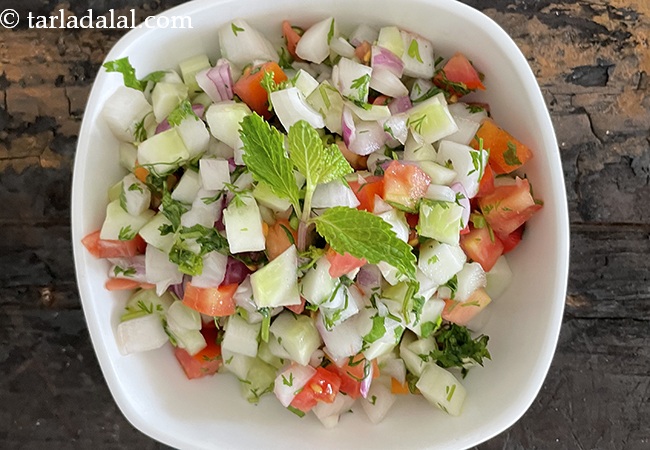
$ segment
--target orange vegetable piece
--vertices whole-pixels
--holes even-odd
[[[442,317],[443,319],[461,326],[465,326],[480,312],[491,302],[491,300],[484,288],[479,288],[463,303],[453,300],[445,299],[445,306],[442,313]]]
[[[266,250],[269,260],[273,260],[281,254],[297,241],[297,231],[292,228],[288,220],[284,219],[278,219],[274,224],[268,227],[268,232],[266,238]],[[293,242],[289,239],[289,234],[293,237]]]
[[[401,383],[396,379],[393,377],[391,377],[391,392],[394,394],[400,395],[409,394],[410,392],[407,382]]]
[[[264,77],[267,72],[272,72],[274,81],[280,83],[288,79],[285,73],[277,63],[272,61],[252,68],[246,68],[243,74],[233,86],[233,92],[254,111],[266,119],[270,118],[271,114],[269,110],[268,98],[268,94],[261,83]]]
[[[304,61],[296,54],[296,48],[301,36],[291,25],[289,21],[285,20],[282,24],[282,32],[287,44],[287,49],[291,56],[297,61]]]
[[[517,169],[528,161],[533,156],[531,150],[512,136],[511,134],[501,128],[490,118],[486,118],[481,125],[476,134],[476,138],[471,142],[472,148],[479,149],[479,139],[483,139],[483,148],[490,150],[489,164],[496,174],[504,174],[509,173]]]

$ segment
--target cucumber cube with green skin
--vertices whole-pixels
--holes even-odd
[[[133,144],[125,142],[121,142],[119,149],[119,159],[120,163],[123,167],[131,172],[133,172],[135,168],[137,159],[137,148]]]
[[[429,237],[444,243],[457,246],[459,242],[460,231],[464,228],[465,224],[462,223],[463,207],[454,202],[434,201],[423,199],[420,205],[418,229],[420,236]]]
[[[301,303],[297,280],[298,276],[298,255],[295,245],[291,245],[287,250],[265,266],[253,273],[250,277],[254,301],[259,308],[297,305]]]
[[[239,136],[240,124],[244,117],[252,113],[249,107],[243,103],[236,103],[232,100],[211,105],[205,113],[205,117],[212,135],[233,149],[241,147],[241,142]]]
[[[100,234],[100,239],[117,240],[129,240],[133,239],[142,227],[155,215],[154,211],[147,209],[142,214],[135,216],[130,215],[127,211],[122,208],[118,199],[108,204],[106,211],[106,218],[101,229]]]
[[[172,128],[147,139],[138,146],[138,161],[140,165],[144,166],[156,175],[163,175],[175,171],[181,163],[189,159],[190,155],[176,129]]]
[[[122,190],[120,194],[120,198],[129,214],[136,216],[141,214],[149,208],[151,201],[151,192],[146,185],[139,180],[134,174],[127,174],[122,181]]]
[[[179,67],[185,84],[190,93],[196,93],[201,91],[195,78],[196,74],[197,73],[205,69],[209,69],[211,66],[209,59],[205,54],[197,55],[184,60],[179,63]]]
[[[268,208],[276,212],[286,212],[291,206],[291,204],[288,200],[281,198],[274,194],[268,184],[262,182],[258,182],[253,191],[253,195],[259,204]]]
[[[457,416],[460,414],[464,400],[466,396],[466,390],[453,374],[433,362],[426,365],[416,386],[428,401],[442,410],[453,416]]]
[[[313,352],[319,348],[321,344],[321,339],[318,331],[313,321],[310,317],[302,315],[295,315],[290,312],[282,312],[274,321],[270,328],[270,332],[274,337],[287,352],[289,355],[290,359],[303,366],[307,365]]]
[[[401,58],[404,52],[404,42],[401,35],[399,28],[395,26],[388,26],[380,29],[377,41],[377,45],[381,47],[385,48],[389,50],[397,56]]]
[[[242,393],[245,399],[252,403],[258,403],[262,395],[273,392],[276,375],[276,368],[262,360],[256,357],[252,362],[245,379],[240,379],[240,385]]]
[[[331,133],[342,134],[342,114],[344,103],[343,98],[336,88],[334,88],[328,81],[323,81],[307,98],[307,102],[324,117],[326,127]]]
[[[241,194],[237,199],[233,199],[228,206],[223,212],[223,219],[230,250],[232,254],[251,251],[260,251],[265,249],[265,238],[262,229],[262,221],[259,208],[253,196]]]
[[[188,97],[188,88],[184,84],[174,83],[158,82],[152,92],[152,100],[153,110],[155,118],[158,123],[162,122],[180,103]]]

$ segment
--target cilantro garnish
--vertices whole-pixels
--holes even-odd
[[[103,66],[107,72],[117,72],[122,74],[124,83],[125,86],[131,88],[143,91],[149,81],[156,82],[160,81],[165,74],[165,71],[160,71],[154,72],[148,75],[142,80],[138,80],[136,76],[134,67],[131,64],[128,57],[127,57],[104,63]]]
[[[508,141],[507,146],[507,150],[503,154],[504,161],[507,165],[512,166],[519,166],[523,164],[518,158],[516,145],[512,141]]]
[[[419,63],[423,63],[419,50],[419,44],[417,40],[413,38],[408,48],[407,54],[412,58],[416,59]]]
[[[243,32],[246,30],[240,27],[239,27],[233,23],[231,23],[231,29],[234,35],[237,36],[239,32]]]
[[[128,241],[134,239],[137,233],[137,232],[133,231],[130,225],[121,228],[118,234],[118,239],[121,241]]]
[[[188,99],[184,99],[168,116],[167,119],[168,123],[172,126],[179,126],[184,119],[188,117],[194,117],[196,121],[200,119],[193,110],[191,103]]]

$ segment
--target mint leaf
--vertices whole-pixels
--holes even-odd
[[[411,246],[399,239],[388,223],[381,218],[368,212],[346,207],[336,207],[328,209],[320,216],[311,219],[316,225],[317,231],[330,245],[335,251],[341,254],[349,253],[358,258],[364,258],[371,264],[376,264],[383,261],[393,266],[401,273],[414,280],[416,273],[416,259],[411,250]]]
[[[254,113],[242,119],[240,134],[244,147],[243,160],[256,181],[260,181],[268,184],[274,194],[291,202],[296,210],[299,211],[299,192],[293,172],[293,165],[286,154],[284,146],[284,137],[275,127],[271,127],[262,117]]]
[[[518,159],[516,146],[512,141],[508,141],[507,146],[508,149],[503,153],[503,157],[506,164],[510,166],[519,166],[523,163]]]
[[[290,127],[288,135],[290,154],[290,159],[301,174],[305,176],[308,187],[326,183],[340,178],[354,171],[342,154],[337,145],[324,146],[319,134],[308,122],[301,120]]]
[[[194,111],[193,112],[192,106],[189,100],[185,99],[168,115],[167,119],[168,123],[172,126],[179,126],[184,119],[188,117],[193,117],[197,120],[200,120]]]

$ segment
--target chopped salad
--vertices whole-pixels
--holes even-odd
[[[173,68],[154,72],[139,80],[127,57],[103,64],[107,71],[122,73],[124,83],[104,104],[103,119],[120,143],[116,151],[127,174],[110,188],[103,227],[82,239],[90,254],[110,261],[106,289],[132,291],[116,331],[117,346],[124,355],[170,346],[189,380],[229,371],[239,379],[243,396],[254,404],[267,394],[301,417],[311,411],[329,428],[357,401],[373,423],[383,419],[399,394],[418,394],[449,415],[460,415],[466,393],[461,382],[467,371],[489,359],[488,337],[470,332],[474,318],[505,291],[512,276],[505,255],[520,243],[526,222],[543,204],[534,198],[529,181],[516,173],[533,152],[500,126],[486,104],[464,101],[466,94],[486,89],[483,74],[461,53],[436,57],[434,42],[395,26],[376,28],[362,24],[346,37],[331,16],[304,29],[283,21],[284,45],[278,48],[244,20],[232,20],[219,30],[220,59],[213,62],[205,55],[192,56]]]

